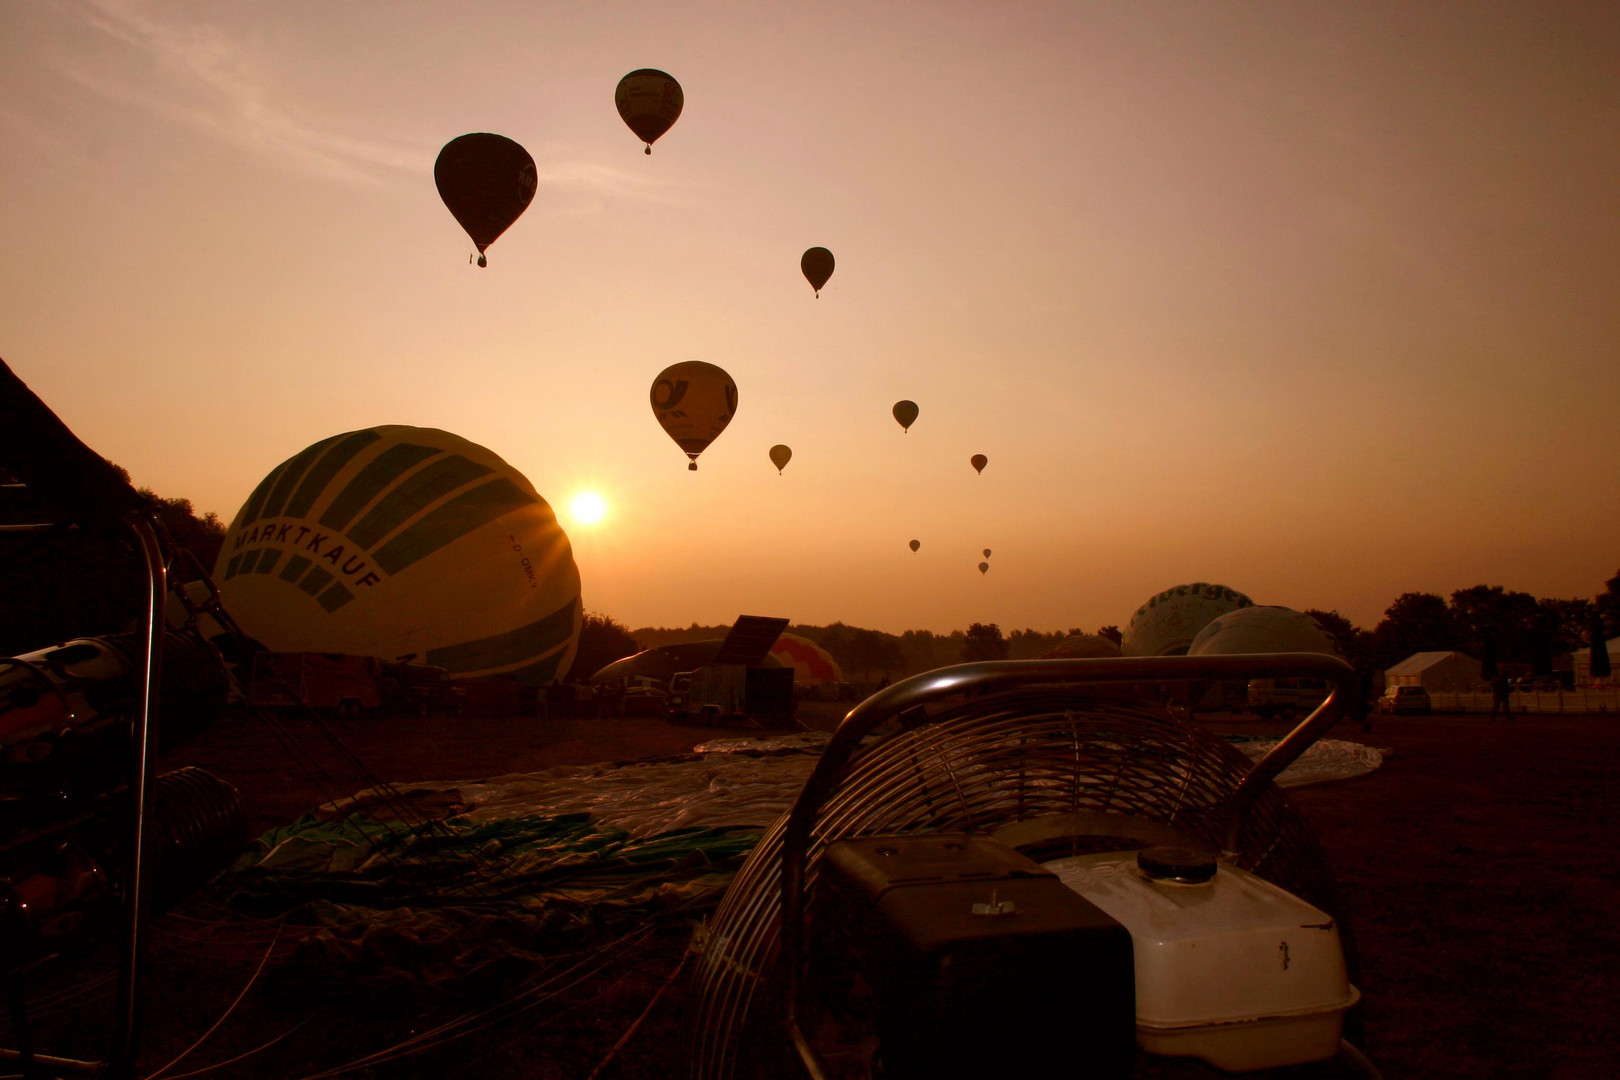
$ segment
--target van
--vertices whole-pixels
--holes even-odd
[[[1326,680],[1314,678],[1256,678],[1248,681],[1246,705],[1249,710],[1264,718],[1280,717],[1290,719],[1313,710],[1329,696],[1331,689]]]

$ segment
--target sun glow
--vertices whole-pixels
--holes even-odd
[[[594,492],[584,492],[575,496],[570,504],[570,511],[576,521],[585,525],[593,525],[598,523],[605,517],[607,506],[604,499]]]

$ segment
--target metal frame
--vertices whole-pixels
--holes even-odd
[[[828,1073],[800,1027],[799,1015],[804,976],[805,882],[812,827],[818,811],[864,740],[882,724],[928,704],[966,693],[977,694],[1030,686],[1246,679],[1258,677],[1306,677],[1323,679],[1333,687],[1328,697],[1246,774],[1221,807],[1229,850],[1238,848],[1248,806],[1289,765],[1342,718],[1360,707],[1363,693],[1359,677],[1345,661],[1331,655],[1308,653],[1272,653],[1222,656],[1083,659],[983,662],[936,669],[899,682],[862,701],[844,717],[789,812],[782,843],[780,945],[787,978],[784,1020],[789,1037],[810,1077],[822,1080]]]

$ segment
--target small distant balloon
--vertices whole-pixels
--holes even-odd
[[[901,425],[904,431],[908,432],[911,424],[915,422],[919,414],[919,408],[916,403],[909,400],[902,400],[895,403],[892,409],[892,414],[897,422]]]
[[[823,247],[813,247],[806,250],[801,258],[801,271],[812,286],[819,299],[819,290],[823,287],[834,271],[835,260],[831,252]]]
[[[914,553],[918,551],[920,547],[920,540],[914,539],[909,542],[910,550]]]
[[[493,133],[471,133],[454,138],[441,149],[434,167],[435,183],[445,205],[477,246],[479,267],[488,266],[484,251],[522,214],[532,200],[538,183],[534,160],[522,146],[510,139]]]
[[[782,471],[789,462],[792,456],[792,450],[787,446],[780,443],[771,447],[769,451],[770,460],[778,469],[780,475]]]
[[[738,392],[733,379],[718,366],[699,361],[687,361],[672,365],[660,373],[653,383],[650,394],[651,405],[658,422],[690,459],[689,470],[697,470],[697,457],[728,425],[737,408]]]
[[[639,69],[624,76],[616,88],[615,103],[621,118],[646,145],[644,152],[650,155],[651,145],[675,123],[682,111],[684,98],[680,84],[665,72],[654,69]]]
[[[970,459],[970,463],[977,472],[981,474],[988,462],[987,456],[980,454],[975,454]]]
[[[989,566],[989,562],[981,562],[979,565],[979,571],[983,574],[987,573]]]
[[[985,559],[990,558],[992,553],[991,549],[985,548],[987,549],[983,549],[983,555]]]

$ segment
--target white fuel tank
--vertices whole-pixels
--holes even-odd
[[[1338,928],[1331,917],[1282,889],[1242,869],[1188,848],[1160,848],[1065,858],[1044,864],[1066,884],[1126,927],[1132,936],[1135,962],[1137,1042],[1144,1051],[1161,1055],[1198,1057],[1225,1071],[1251,1071],[1332,1058],[1339,1048],[1344,1012],[1359,1000],[1359,992],[1349,983]]]

